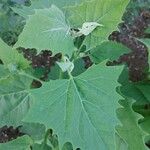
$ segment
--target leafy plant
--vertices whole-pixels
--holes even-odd
[[[125,22],[118,29],[118,24],[122,22],[122,18],[130,1],[126,0],[84,0],[70,1],[64,0],[61,2],[58,0],[32,0],[30,6],[22,6],[22,8],[11,8],[15,13],[24,18],[25,24],[13,47],[8,46],[3,40],[0,40],[0,103],[1,107],[0,114],[0,142],[0,149],[51,150],[133,150],[135,149],[144,150],[148,149],[150,140],[149,136],[150,132],[149,127],[150,118],[149,69],[149,47],[150,39],[142,35],[149,35],[150,17],[150,13],[147,9],[132,20],[132,26]],[[138,30],[139,23],[142,30]],[[122,28],[125,26],[129,28]]]
[[[0,36],[7,44],[11,46],[14,45],[17,40],[18,36],[21,32],[23,28],[24,24],[24,20],[21,16],[17,15],[13,10],[12,12],[12,7],[16,7],[17,8],[21,6],[22,5],[28,5],[29,1],[27,0],[1,0],[0,3],[0,23],[1,21],[0,28]]]

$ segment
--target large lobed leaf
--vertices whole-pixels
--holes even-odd
[[[117,115],[122,124],[122,126],[117,126],[116,128],[120,136],[125,140],[128,145],[128,150],[145,150],[147,149],[144,142],[144,138],[146,135],[146,133],[142,131],[142,130],[138,124],[138,120],[140,119],[140,115],[136,114],[132,109],[132,103],[133,103],[132,99],[124,99],[126,100],[121,100],[120,103],[123,107],[124,108],[119,108],[117,111]]]
[[[117,29],[117,25],[121,22],[121,18],[129,1],[130,0],[90,0],[92,1],[87,1],[82,3],[82,4],[77,5],[66,8],[69,16],[70,23],[72,27],[81,28],[82,24],[86,22],[96,22],[103,25],[103,27],[97,27],[97,29],[91,34],[86,38],[85,43],[87,45],[88,49],[100,44],[103,41],[107,40],[107,39],[111,32]]]
[[[21,121],[25,115],[28,111],[30,107],[31,103],[31,98],[29,95],[28,91],[30,87],[32,81],[33,80],[29,78],[24,76],[20,76],[17,74],[13,74],[9,73],[7,74],[3,74],[2,78],[0,78],[0,107],[1,105],[0,114],[0,126],[7,125],[12,125],[16,126],[20,125]],[[2,69],[0,71],[5,69],[0,68]]]
[[[127,144],[116,132],[116,150],[127,150]]]
[[[150,135],[150,127],[149,129],[150,122],[150,116],[148,114],[148,116],[143,119],[142,118],[139,122],[139,126],[140,125],[142,129]],[[150,140],[149,139],[149,141],[150,141]]]
[[[0,150],[31,150],[30,145],[32,144],[32,140],[27,136],[23,136],[23,137],[18,138],[12,141],[6,143],[0,144]]]
[[[61,0],[61,3],[60,0],[32,0],[31,2],[31,6],[27,7],[28,6],[24,6],[21,8],[15,8],[17,7],[12,8],[13,10],[21,16],[27,19],[29,15],[34,14],[36,8],[37,9],[49,8],[52,6],[50,5],[55,5],[60,8],[62,9],[64,6],[68,6],[77,4],[82,2],[83,1],[87,1],[85,0]]]
[[[117,79],[123,67],[106,67],[103,63],[98,65],[91,68],[84,73],[76,77],[72,77],[69,79],[50,81],[49,83],[45,83],[42,88],[31,91],[31,94],[34,98],[34,103],[32,107],[24,120],[28,122],[35,122],[44,123],[47,128],[52,128],[58,135],[61,146],[66,142],[70,142],[73,143],[74,148],[80,147],[82,150],[86,150],[97,149],[109,150],[115,149],[115,127],[118,122],[115,111],[118,107],[118,100],[120,97],[116,92],[114,87],[118,86]]]
[[[39,52],[44,49],[49,49],[53,52],[55,53],[60,52],[70,55],[74,49],[73,40],[70,35],[69,32],[69,27],[66,22],[65,19],[65,17],[62,11],[57,8],[56,6],[52,5],[51,8],[47,8],[41,9],[36,10],[35,14],[31,15],[27,21],[23,31],[19,37],[19,39],[17,43],[16,42],[15,47],[35,48],[39,51],[37,52]]]

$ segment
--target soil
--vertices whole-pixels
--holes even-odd
[[[128,67],[129,71],[129,80],[133,82],[138,82],[146,79],[147,77],[147,73],[149,69],[148,58],[148,49],[144,43],[143,43],[136,39],[139,38],[145,37],[145,32],[143,31],[149,27],[150,23],[150,11],[143,10],[134,20],[132,24],[127,24],[124,22],[122,22],[119,26],[119,31],[115,31],[109,36],[109,40],[114,41],[121,43],[130,49],[131,49],[131,52],[130,53],[121,55],[118,59],[119,60],[115,60],[112,62],[109,61],[107,65],[110,66],[126,63]]]
[[[25,134],[19,131],[21,127],[22,126],[17,126],[19,127],[15,128],[12,126],[9,127],[6,125],[0,128],[0,143],[5,143],[12,140],[16,139],[16,138],[24,135]]]

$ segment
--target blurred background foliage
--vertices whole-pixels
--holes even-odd
[[[20,34],[22,30],[25,23],[23,18],[18,15],[17,14],[13,12],[11,8],[14,7],[20,7],[22,5],[30,5],[30,2],[27,0],[0,0],[0,36],[7,44],[11,46],[14,45],[17,40],[18,35]]]
[[[13,46],[17,40],[18,35],[20,34],[22,30],[25,23],[24,19],[20,16],[14,12],[13,11],[11,8],[14,7],[21,7],[22,5],[29,6],[31,2],[30,0],[0,0],[0,36],[8,45]],[[124,21],[128,24],[132,23],[132,22],[137,15],[138,17],[139,12],[143,10],[141,9],[148,9],[150,5],[150,0],[131,0],[128,6],[127,10],[124,15],[123,18]]]
[[[141,11],[150,9],[150,0],[130,0],[130,2],[125,13],[123,17],[123,19],[125,22],[130,24],[131,22],[132,24],[132,20],[133,21],[135,17],[139,16],[139,14]]]

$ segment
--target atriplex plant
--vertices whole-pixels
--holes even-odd
[[[123,65],[119,66],[106,66],[107,60],[115,60],[122,54],[130,52],[130,49],[116,42],[108,41],[108,37],[117,27],[130,0],[49,0],[33,0],[30,7],[24,7],[20,9],[16,8],[11,8],[17,13],[26,19],[26,24],[17,42],[13,48],[8,46],[0,39],[0,58],[4,64],[0,66],[0,126],[8,125],[16,127],[22,125],[21,131],[27,134],[5,144],[0,144],[0,150],[30,150],[32,145],[32,150],[54,150],[63,149],[69,150],[79,148],[83,150],[146,150],[145,141],[149,139],[144,137],[150,133],[148,126],[150,122],[149,111],[142,112],[141,106],[150,102],[150,87],[149,82],[132,83],[128,78],[127,67]],[[51,50],[53,54],[62,53],[62,61],[57,60],[55,64],[51,69],[47,81],[41,80],[38,75],[40,71],[34,70],[30,65],[31,62],[24,58],[16,49],[20,47],[29,49],[36,48],[38,55],[43,50]],[[86,70],[81,59],[84,56],[89,56],[94,64]],[[31,84],[33,80],[43,83],[40,88],[32,88]],[[50,129],[59,137],[57,142],[57,137],[53,136]],[[142,117],[135,112],[141,113],[145,118],[139,121]],[[131,108],[135,100],[136,102],[135,109]],[[150,43],[149,39],[144,40],[145,43]]]

